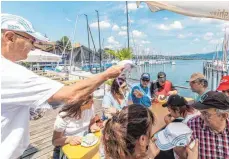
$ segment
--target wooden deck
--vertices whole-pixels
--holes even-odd
[[[37,120],[31,120],[30,123],[30,145],[20,158],[23,159],[37,159],[35,158],[44,159],[51,159],[53,154],[53,150],[54,146],[53,147],[52,142],[53,128],[56,116],[60,109],[61,108],[57,108],[57,109],[46,112],[45,116]],[[94,101],[95,113],[101,115],[102,115],[101,100],[95,99]]]

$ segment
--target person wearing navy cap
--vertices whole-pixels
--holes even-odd
[[[141,75],[140,84],[135,85],[132,89],[130,96],[130,97],[132,100],[134,104],[140,104],[144,106],[149,107],[151,106],[151,102],[150,91],[149,85],[150,81],[150,74],[148,73],[144,73]]]

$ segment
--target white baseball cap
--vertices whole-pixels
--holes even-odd
[[[175,147],[182,146],[184,147],[185,146],[189,144],[191,140],[192,130],[185,124],[181,122],[174,122],[169,124],[168,124],[166,128],[159,132],[155,134],[156,142],[155,142],[158,148],[163,151],[169,150]]]
[[[49,40],[48,38],[44,36],[40,33],[35,31],[31,23],[27,20],[22,17],[16,15],[8,14],[1,14],[1,29],[16,31],[18,31],[26,33],[30,35],[36,39],[37,41],[44,42],[48,42]]]

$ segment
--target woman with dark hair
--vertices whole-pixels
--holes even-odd
[[[179,120],[184,123],[187,124],[188,121],[192,118],[198,115],[200,115],[200,112],[194,109],[191,105],[193,103],[188,102],[184,97],[177,95],[171,95],[168,99],[167,103],[163,104],[163,107],[167,107],[170,114],[165,117],[165,121],[167,125],[168,124],[174,120]]]
[[[105,118],[109,118],[118,111],[120,111],[123,107],[128,105],[128,98],[129,94],[127,90],[128,90],[128,88],[125,77],[118,77],[113,80],[110,91],[106,93],[103,99],[102,105],[103,109],[103,113]]]
[[[56,118],[55,124],[54,125],[54,129],[52,141],[53,145],[55,146],[53,158],[55,159],[59,158],[60,147],[66,145],[64,144],[76,145],[81,144],[81,138],[87,134],[88,132],[92,132],[99,131],[102,126],[101,122],[99,117],[94,115],[93,100],[93,96],[90,96],[85,99],[83,99],[77,103],[76,103],[69,105],[64,106],[60,111]]]
[[[118,113],[108,120],[103,131],[102,142],[103,140],[105,154],[105,158],[114,159],[153,159],[157,156],[160,151],[157,147],[155,143],[155,138],[152,139],[153,133],[152,135],[153,130],[152,127],[155,122],[155,118],[151,111],[147,108],[137,104],[133,104],[124,108]],[[198,142],[192,150],[187,147],[188,159],[198,159]]]

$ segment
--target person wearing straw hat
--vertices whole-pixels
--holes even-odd
[[[44,77],[41,77],[21,66],[15,63],[18,61],[23,60],[27,58],[29,52],[34,49],[34,43],[44,43],[48,41],[48,39],[34,30],[32,24],[27,20],[20,16],[8,14],[1,14],[1,51],[2,53],[1,58],[2,62],[1,73],[1,127],[1,142],[0,146],[1,152],[1,158],[8,159],[14,159],[20,157],[29,145],[29,124],[30,108],[39,108],[52,102],[62,102],[65,104],[73,104],[82,99],[86,98],[89,95],[106,80],[119,76],[125,66],[117,66],[111,67],[102,73],[96,75],[88,79],[77,82],[77,84],[70,86],[64,86],[60,83]]]
[[[197,73],[193,73],[191,76],[189,81],[188,81],[192,91],[198,94],[199,95],[195,98],[195,102],[196,101],[198,102],[203,95],[208,91],[208,82],[205,77],[202,73],[196,72]]]
[[[225,76],[221,79],[220,84],[217,89],[217,91],[222,91],[225,95],[229,97],[229,76]]]

